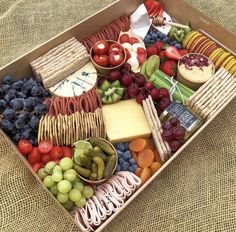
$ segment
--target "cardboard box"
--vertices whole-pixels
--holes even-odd
[[[64,32],[55,37],[23,56],[0,69],[0,81],[7,73],[19,79],[23,76],[32,75],[32,71],[30,67],[29,63],[54,47],[74,36],[79,40],[81,40],[88,35],[95,33],[98,29],[108,24],[113,20],[126,13],[131,13],[144,1],[140,0],[120,0],[102,10]],[[189,21],[194,29],[200,29],[216,40],[222,46],[229,50],[234,54],[236,53],[236,49],[235,36],[213,21],[205,15],[185,3],[181,0],[163,0],[164,9],[176,20],[181,23]],[[155,178],[180,154],[182,150],[200,134],[216,116],[210,119],[182,146],[180,150],[173,155],[142,187],[129,198],[123,206],[99,227],[96,231],[100,231],[123,210],[131,201],[135,199],[137,195],[147,187],[152,181]],[[40,178],[32,171],[31,167],[18,151],[19,156],[25,164],[32,172],[36,179],[41,182]],[[61,206],[50,192],[44,187],[47,192],[55,199],[55,203],[60,205],[61,208],[69,218],[73,219],[67,211]],[[222,106],[218,113],[236,96],[234,95]],[[6,136],[6,137],[15,148],[17,150],[10,138]]]

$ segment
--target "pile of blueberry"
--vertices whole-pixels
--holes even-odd
[[[169,36],[159,31],[154,28],[151,28],[148,33],[144,39],[144,41],[145,45],[149,46],[154,44],[156,42],[161,41],[165,43],[166,44],[174,46],[179,50],[183,48],[181,44],[177,41],[176,40],[172,40]]]
[[[116,150],[118,155],[118,164],[116,169],[117,173],[119,171],[129,171],[134,173],[136,170],[138,166],[136,163],[136,162],[132,156],[129,150],[129,144],[127,143],[119,143],[115,145]]]
[[[40,118],[44,114],[48,113],[48,108],[43,102],[44,99],[49,96],[49,92],[44,88],[41,82],[37,81],[30,77],[19,80],[14,81],[11,76],[5,76],[3,79],[3,83],[0,89],[0,112],[2,116],[0,124],[1,128],[10,136],[11,136],[16,143],[21,139],[25,139],[29,140],[35,147],[37,144],[37,134]]]

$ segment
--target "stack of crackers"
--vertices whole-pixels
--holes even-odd
[[[183,47],[191,52],[194,52],[199,53],[208,57],[214,64],[216,68],[216,70],[222,67],[226,70],[233,74],[236,74],[236,58],[230,53],[219,47],[219,45],[201,33],[201,32],[193,30],[186,36],[183,42]]]
[[[49,88],[56,84],[70,75],[85,65],[89,60],[89,55],[87,52],[85,47],[77,40],[74,37],[52,49],[32,62],[31,61],[31,66],[35,75],[38,79],[42,80],[45,88]]]
[[[86,113],[83,111],[75,113],[71,115],[62,115],[60,114],[55,117],[48,114],[42,116],[39,124],[38,135],[38,140],[39,142],[43,140],[48,140],[52,141],[54,145],[61,146],[71,146],[75,142],[79,140],[83,140],[93,136],[97,137],[106,138],[105,128],[102,111],[99,107],[94,113]]]
[[[225,70],[226,69],[220,68],[215,74],[212,78],[211,78],[202,86],[189,98],[187,104],[189,109],[194,112],[202,118],[204,119],[208,119],[216,115],[219,111],[229,99],[235,96],[236,90],[236,77],[232,74]]]

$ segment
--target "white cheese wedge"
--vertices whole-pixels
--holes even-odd
[[[151,130],[146,117],[143,109],[141,105],[137,103],[135,99],[121,101],[115,104],[105,105],[102,107],[102,111],[104,119],[106,133],[109,140],[113,143],[124,142],[133,140],[134,138],[143,137],[149,137],[151,134]]]
[[[63,97],[70,97],[79,96],[84,92],[88,91],[94,87],[96,83],[97,79],[97,71],[91,61],[84,66],[73,74],[55,85],[53,87],[49,88],[50,94],[55,95]]]

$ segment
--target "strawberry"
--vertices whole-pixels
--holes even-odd
[[[143,54],[145,54],[146,56],[147,53],[145,49],[141,47],[138,47],[137,49],[137,53],[138,55]]]
[[[181,54],[180,56],[178,49],[174,46],[168,46],[165,51],[166,57],[170,59],[177,60],[179,60],[181,58]]]
[[[122,44],[129,41],[129,35],[125,33],[121,35],[119,39],[119,42]]]
[[[138,39],[134,37],[130,37],[128,41],[129,43],[133,45],[133,44],[138,43],[139,43],[139,40]]]
[[[171,60],[166,60],[168,61],[164,61],[160,66],[160,70],[170,77],[174,76],[172,77],[176,76],[177,69],[177,65],[175,61]]]
[[[130,59],[131,55],[128,49],[126,48],[125,47],[126,55],[126,62]]]
[[[165,53],[165,50],[163,50],[157,55],[160,57],[161,63],[167,60]]]
[[[155,45],[151,45],[153,46],[147,47],[146,52],[147,50],[147,57],[149,57],[153,55],[157,55],[158,53],[157,49]]]
[[[147,55],[145,54],[138,54],[137,57],[139,64],[140,65],[142,65],[147,59]]]
[[[155,45],[157,49],[158,53],[162,51],[163,50],[164,42],[160,41],[157,41],[155,44]]]
[[[183,49],[179,50],[178,51],[181,56],[181,57],[189,53],[187,50]]]

